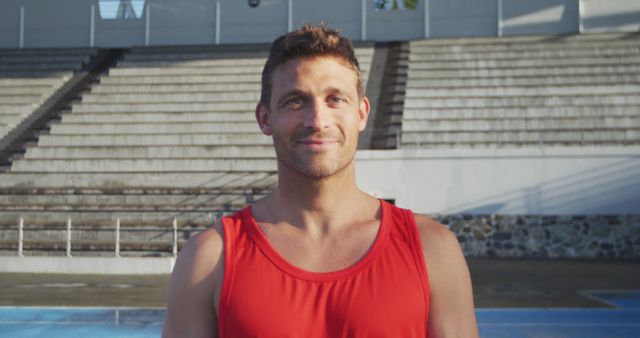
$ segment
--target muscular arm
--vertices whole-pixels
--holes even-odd
[[[428,338],[477,338],[478,334],[474,308],[470,275],[458,241],[454,234],[440,224],[426,216],[416,215],[416,219],[422,242],[424,255],[427,268],[430,286],[430,314],[428,322]]]
[[[205,338],[218,337],[217,330],[217,315],[213,300],[219,294],[223,273],[223,243],[221,225],[217,225],[204,231],[188,241],[181,251],[174,267],[170,281],[167,300],[167,311],[162,334],[162,338]]]

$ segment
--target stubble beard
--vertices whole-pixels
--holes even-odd
[[[354,161],[357,144],[355,146],[347,144],[345,137],[341,136],[338,139],[338,149],[328,152],[313,152],[303,151],[297,145],[296,140],[301,136],[294,136],[291,141],[285,142],[275,134],[273,136],[274,145],[278,162],[284,166],[290,171],[298,174],[312,181],[321,181],[340,173],[344,170]],[[286,147],[287,143],[292,146]]]

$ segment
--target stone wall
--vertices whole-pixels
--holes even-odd
[[[617,259],[640,259],[640,215],[570,215],[566,216],[508,215],[433,215],[434,219],[448,226],[456,234],[466,256],[477,257],[532,258],[594,258]]]

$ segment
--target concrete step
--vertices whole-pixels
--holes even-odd
[[[457,44],[471,44],[486,45],[487,43],[496,42],[507,44],[511,44],[516,43],[520,44],[531,43],[538,43],[542,42],[546,43],[553,42],[557,43],[588,42],[600,41],[609,42],[618,40],[623,41],[628,40],[639,39],[640,35],[636,32],[629,32],[617,33],[589,33],[579,34],[573,33],[561,35],[511,35],[499,37],[467,37],[445,38],[438,38],[412,41],[411,43],[419,44],[427,46],[433,46],[442,45],[447,46],[455,42]]]
[[[41,56],[66,55],[74,55],[78,56],[89,55],[94,55],[97,53],[97,49],[93,48],[34,48],[32,49],[6,49],[0,50],[0,56],[28,56],[37,55]]]
[[[629,84],[636,85],[640,84],[640,74],[613,74],[564,76],[535,76],[515,78],[511,77],[485,78],[459,78],[455,79],[443,78],[420,78],[413,72],[409,72],[408,76],[407,87],[414,88],[467,88],[490,87],[510,87],[515,86],[519,87],[538,86],[560,86],[583,85],[618,85]]]
[[[212,122],[256,122],[254,111],[239,112],[215,112],[159,113],[136,113],[132,112],[126,113],[75,113],[62,115],[62,123],[104,123],[108,124],[129,123],[156,123],[160,122],[165,123],[173,122],[177,123],[188,122],[201,122],[205,123]]]
[[[498,69],[521,68],[521,67],[530,68],[538,67],[542,68],[546,68],[566,66],[574,67],[581,66],[598,66],[603,65],[607,66],[624,65],[636,65],[640,64],[640,54],[638,55],[613,57],[603,58],[549,58],[545,59],[537,58],[521,58],[513,60],[500,60],[480,59],[480,56],[474,60],[452,61],[413,61],[408,64],[411,70],[432,70],[461,69]]]
[[[141,59],[133,61],[126,59],[117,63],[117,67],[121,69],[126,68],[160,68],[185,67],[189,68],[208,67],[225,67],[250,66],[257,67],[255,66],[263,67],[266,61],[266,58],[232,58],[195,59],[179,60],[172,59],[166,60],[155,60]]]
[[[459,89],[449,88],[413,88],[408,84],[405,93],[406,97],[450,97],[454,98],[469,97],[509,97],[518,96],[522,97],[539,96],[567,96],[584,95],[590,93],[594,95],[636,94],[640,94],[640,83],[636,84],[617,85],[601,86],[592,85],[574,86],[553,86],[535,87],[531,86],[525,87],[497,87],[475,88],[463,88]]]
[[[54,193],[60,194],[60,189],[64,189],[66,194],[93,193],[109,194],[122,193],[169,193],[177,191],[194,193],[201,190],[206,191],[213,189],[233,190],[250,188],[266,188],[273,185],[277,180],[276,172],[258,172],[254,171],[230,173],[215,172],[208,169],[201,172],[154,172],[140,173],[123,171],[111,173],[98,172],[78,173],[0,173],[0,188],[6,194],[49,194],[51,189],[55,189]]]
[[[132,47],[126,55],[126,58],[134,58],[138,57],[143,59],[154,56],[161,55],[180,56],[200,58],[225,58],[232,57],[243,58],[258,57],[267,58],[270,44],[228,44],[226,45],[207,45],[175,46]],[[353,46],[357,54],[373,54],[374,43],[370,42],[355,42]]]
[[[30,95],[17,95],[13,94],[15,95],[0,96],[0,105],[21,105],[36,104],[42,98],[42,94]]]
[[[511,131],[516,130],[529,131],[574,130],[578,131],[587,130],[624,129],[640,129],[640,114],[634,117],[571,118],[573,119],[562,118],[526,119],[521,118],[505,119],[493,119],[489,120],[485,119],[449,120],[410,120],[406,119],[402,121],[402,128],[403,132],[439,132],[447,131],[451,132],[464,131]]]
[[[166,123],[173,122],[177,123],[188,122],[200,122],[204,123],[213,122],[256,122],[254,111],[234,112],[229,112],[215,112],[159,113],[136,113],[132,112],[126,113],[75,113],[62,115],[62,123],[104,123],[108,124],[147,123]]]
[[[436,39],[411,41],[409,49],[412,53],[418,52],[431,53],[472,52],[480,53],[489,51],[492,52],[510,50],[543,50],[562,49],[567,50],[572,49],[597,48],[602,49],[610,47],[618,48],[623,47],[633,47],[638,45],[639,37],[636,33],[634,36],[630,35],[624,36],[604,36],[588,39],[581,39],[584,35],[579,36],[577,35],[564,37],[536,36],[531,36],[529,40],[518,37],[505,37],[499,38],[493,37],[465,39]]]
[[[636,46],[623,46],[619,48],[612,46],[605,49],[592,48],[576,49],[555,49],[547,50],[543,49],[533,50],[510,50],[494,52],[489,51],[481,54],[464,52],[438,53],[421,52],[421,53],[414,52],[407,55],[409,61],[472,61],[481,58],[485,60],[502,60],[527,59],[590,58],[603,58],[640,55],[640,47]]]
[[[125,172],[167,172],[182,171],[186,172],[195,171],[202,171],[206,170],[224,172],[270,171],[276,171],[276,163],[275,159],[241,159],[236,159],[124,159],[72,160],[61,160],[54,159],[38,160],[31,160],[23,159],[14,162],[11,168],[12,172]]]
[[[217,112],[240,111],[254,111],[257,101],[251,102],[228,102],[206,103],[164,103],[154,104],[150,103],[138,104],[84,104],[82,103],[73,105],[72,109],[72,113],[125,113],[129,112],[142,113],[156,113],[179,112]]]
[[[119,135],[116,137],[113,135],[54,135],[52,134],[40,136],[38,144],[44,146],[161,146],[166,145],[170,146],[195,145],[221,146],[246,145],[272,145],[272,139],[257,132],[242,134],[192,134],[188,135],[182,134],[163,134],[141,135]]]
[[[18,87],[45,86],[56,86],[70,78],[73,75],[72,72],[61,72],[57,74],[50,77],[21,78],[4,78],[0,77],[0,90],[4,90],[6,86],[7,87],[15,88]]]
[[[577,118],[582,117],[586,118],[619,117],[636,117],[640,115],[640,111],[636,105],[629,106],[613,106],[551,107],[529,106],[525,107],[489,108],[477,107],[479,108],[441,109],[405,108],[403,115],[403,119],[419,119],[428,120],[451,119],[502,119],[517,118],[526,119],[549,118]]]
[[[74,70],[66,69],[39,70],[27,69],[23,70],[12,70],[0,71],[0,78],[32,78],[55,77],[60,77],[62,73],[72,72]]]
[[[45,72],[49,71],[66,70],[79,70],[81,67],[81,62],[77,61],[67,62],[43,63],[0,63],[0,73],[10,72],[17,71],[41,71]]]
[[[24,156],[25,159],[135,159],[161,158],[166,159],[211,158],[275,158],[275,152],[273,146],[269,145],[261,146],[161,146],[99,147],[33,147],[28,149]]]
[[[428,144],[433,143],[465,144],[470,143],[517,144],[533,144],[537,143],[544,144],[548,143],[581,144],[613,144],[617,145],[626,144],[636,144],[640,143],[640,130],[625,130],[589,131],[585,130],[583,131],[479,131],[441,132],[408,132],[402,134],[402,144],[416,144],[428,146]]]
[[[207,93],[240,91],[245,92],[258,92],[262,89],[259,82],[254,83],[222,83],[200,84],[172,84],[150,85],[130,85],[102,83],[91,90],[91,96],[96,95],[125,94],[142,93]]]
[[[407,108],[454,108],[509,107],[546,106],[554,107],[561,106],[583,106],[640,105],[640,96],[633,94],[629,95],[598,95],[564,96],[513,97],[508,98],[494,97],[466,97],[462,99],[442,98],[415,98],[407,96],[404,106]]]
[[[414,69],[408,70],[412,78],[445,78],[449,79],[454,78],[481,78],[504,77],[521,77],[560,76],[593,75],[628,74],[636,74],[640,73],[640,64],[630,64],[628,65],[613,65],[607,66],[603,65],[595,66],[590,66],[542,67],[502,69],[478,69],[420,70]]]
[[[260,75],[262,71],[262,66],[236,66],[234,67],[224,66],[219,67],[195,68],[179,67],[159,67],[155,68],[151,67],[146,68],[112,68],[109,72],[109,76],[119,76],[119,77],[159,75],[163,76],[172,75],[225,75],[236,74],[240,75],[245,74],[251,74]]]
[[[12,195],[0,195],[0,208],[5,211],[16,210],[27,210],[31,211],[48,210],[98,209],[107,210],[111,209],[130,210],[144,210],[153,211],[190,209],[219,206],[245,198],[245,194],[221,194],[213,192],[209,194],[204,193],[200,194],[83,194]]]
[[[204,102],[243,102],[250,101],[256,104],[260,97],[260,91],[240,92],[212,93],[146,93],[124,94],[96,95],[89,94],[83,96],[82,100],[83,104],[99,103],[108,104],[112,104],[133,103],[137,104],[152,103],[174,103],[187,102],[191,103]]]
[[[4,87],[0,88],[0,100],[2,100],[2,97],[17,95],[26,96],[40,96],[45,93],[48,93],[54,90],[53,86],[47,85],[48,86],[43,86],[35,85],[37,86]]]
[[[125,55],[122,62],[128,63],[143,62],[185,62],[205,60],[243,59],[266,60],[268,56],[268,50],[260,51],[236,52],[196,52],[178,51],[178,53],[174,53],[158,51],[145,53],[137,53],[132,50],[132,52]]]
[[[0,104],[0,116],[15,115],[21,115],[27,112],[31,111],[36,108],[35,105],[29,104]]]
[[[83,62],[85,63],[89,61],[91,57],[87,54],[81,54],[77,55],[4,55],[0,55],[0,64],[23,64],[27,63],[32,64],[42,63],[46,64],[59,63],[78,63]]]
[[[226,134],[247,133],[260,133],[259,125],[255,122],[241,122],[221,123],[211,122],[207,123],[199,122],[194,122],[190,123],[143,123],[133,124],[129,123],[125,124],[78,124],[64,123],[51,126],[51,135],[111,135],[115,137],[118,135],[133,135],[160,134],[174,134],[183,133],[187,134],[200,133]]]
[[[103,77],[100,79],[101,84],[118,85],[118,84],[131,85],[139,84],[142,85],[159,85],[164,84],[168,85],[183,84],[205,84],[228,83],[260,83],[260,74],[237,74],[235,75],[178,75],[152,76],[142,75],[133,77],[129,76],[125,77],[113,77],[109,76]]]

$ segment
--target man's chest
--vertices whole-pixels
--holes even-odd
[[[225,331],[229,337],[424,337],[428,310],[423,289],[416,278],[408,275],[400,276],[396,274],[378,278],[364,273],[361,278],[335,283],[302,283],[285,277],[276,283],[257,280],[251,283],[241,277],[236,281],[230,303],[225,315]]]
[[[375,242],[378,229],[378,225],[372,225],[358,230],[327,238],[321,240],[313,239],[303,235],[274,231],[269,231],[265,232],[265,237],[273,249],[286,261],[302,270],[313,272],[325,272],[336,271],[347,268],[355,264],[366,255]]]

